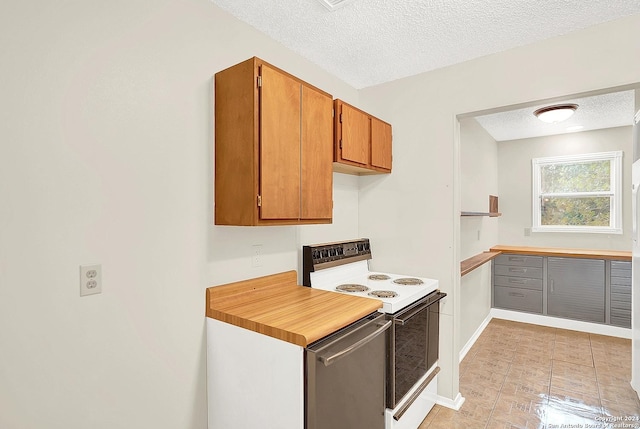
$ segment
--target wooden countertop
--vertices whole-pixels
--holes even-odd
[[[461,276],[463,276],[475,269],[479,267],[485,263],[490,261],[502,253],[501,251],[484,251],[484,252],[473,256],[464,260],[460,262],[461,268]]]
[[[382,307],[382,302],[378,300],[341,294],[297,285],[297,274],[295,270],[209,288],[206,291],[206,316],[304,347],[358,320]]]
[[[594,249],[561,248],[545,247],[513,246],[502,245],[491,247],[490,251],[514,254],[566,257],[594,259],[603,259],[627,261],[631,261],[632,257],[631,251],[604,250]]]

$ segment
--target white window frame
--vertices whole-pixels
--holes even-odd
[[[561,156],[538,158],[532,159],[532,217],[533,223],[531,232],[567,232],[590,233],[622,234],[622,200],[623,196],[622,187],[622,151],[607,152]],[[541,225],[541,206],[540,201],[542,197],[540,192],[541,176],[540,172],[542,166],[553,164],[569,164],[587,162],[606,161],[610,161],[611,169],[610,168],[611,191],[606,193],[598,192],[583,192],[555,194],[548,194],[554,196],[572,196],[611,195],[610,227],[599,226],[553,225]]]

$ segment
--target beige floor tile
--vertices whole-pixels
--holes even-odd
[[[570,362],[593,367],[594,362],[590,345],[574,345],[566,343],[556,343],[553,353],[553,359],[566,362]]]
[[[464,429],[475,428],[480,429],[485,427],[488,419],[488,414],[486,420],[475,420],[469,417],[474,413],[467,412],[463,412],[464,405],[458,412],[445,408],[439,411],[429,425],[427,429]]]
[[[514,357],[512,361],[512,365],[525,366],[545,368],[550,368],[552,361],[551,356],[546,355],[532,354],[523,354],[517,353]]]
[[[550,379],[544,379],[537,380],[533,379],[516,379],[512,378],[508,375],[502,387],[501,392],[514,395],[532,395],[536,396],[541,395],[548,395],[550,388]]]
[[[421,424],[418,429],[427,429],[428,427],[435,418],[438,413],[443,407],[437,404],[431,409],[431,410]]]
[[[584,343],[590,343],[590,334],[585,332],[560,329],[556,329],[556,342],[570,343],[578,345],[582,345]]]
[[[602,401],[631,404],[638,404],[638,398],[636,392],[631,387],[630,383],[625,383],[617,385],[607,385],[603,384],[599,385],[599,393]]]
[[[552,386],[549,397],[548,409],[554,410],[555,414],[572,415],[577,416],[588,421],[603,415],[603,412],[598,394],[590,394],[563,390]]]
[[[545,419],[546,405],[547,399],[542,397],[533,399],[531,395],[510,395],[501,393],[497,401],[490,418],[496,420],[506,422],[523,427],[538,427]]]
[[[631,373],[631,344],[629,340],[497,319],[493,318],[460,365],[460,390],[466,401],[458,412],[436,405],[418,429],[549,429],[553,427],[581,427],[608,428],[614,426],[602,424],[602,418],[612,417],[633,419],[636,415],[640,420],[640,400],[629,384]]]
[[[602,405],[603,411],[605,416],[614,417],[618,417],[622,419],[628,418],[626,420],[630,423],[634,421],[638,424],[636,427],[640,427],[640,407],[637,403],[619,402],[614,402],[603,400]],[[637,416],[638,420],[634,420]]]
[[[487,424],[486,429],[545,429],[544,423],[541,419],[529,417],[521,415],[501,416],[496,416],[491,417]]]
[[[475,385],[468,385],[461,383],[460,388],[461,393],[465,399],[465,405],[468,401],[472,401],[475,403],[482,403],[490,409],[492,409],[500,393],[500,389],[488,388],[483,386]]]
[[[503,359],[500,355],[498,355],[487,353],[483,353],[479,352],[474,358],[471,364],[472,367],[478,370],[485,371],[502,374],[506,375],[511,365],[511,361]]]
[[[546,383],[547,388],[549,385],[551,374],[551,365],[539,366],[533,366],[512,364],[507,375],[507,379],[512,380],[526,380]]]

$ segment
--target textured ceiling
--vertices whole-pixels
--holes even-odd
[[[432,70],[535,42],[640,12],[640,0],[349,0],[343,6],[331,11],[318,0],[211,0],[214,4],[269,36],[357,89],[363,88]],[[562,133],[571,125],[582,125],[584,130],[631,125],[634,106],[633,92],[625,92],[586,99],[572,100],[581,106],[572,119],[561,124],[547,125],[532,116],[533,108],[500,113],[479,118],[479,122],[499,141]]]
[[[635,96],[634,91],[630,90],[583,98],[568,99],[556,104],[574,103],[579,106],[575,113],[568,119],[560,123],[550,124],[542,122],[535,117],[533,112],[539,108],[549,104],[539,105],[521,109],[507,111],[500,113],[485,115],[475,117],[481,126],[497,141],[502,141],[567,133],[568,132],[585,131],[623,126],[631,126],[633,121]],[[583,128],[577,129],[572,129],[579,126]]]
[[[353,1],[331,12],[317,0],[211,0],[218,6],[358,89],[398,79],[520,46],[640,12],[640,0],[358,0]]]

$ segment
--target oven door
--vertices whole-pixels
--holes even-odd
[[[393,326],[391,338],[391,358],[389,364],[389,373],[387,397],[387,408],[393,409],[438,360],[439,338],[439,302],[447,294],[436,291],[406,308],[392,315]]]

